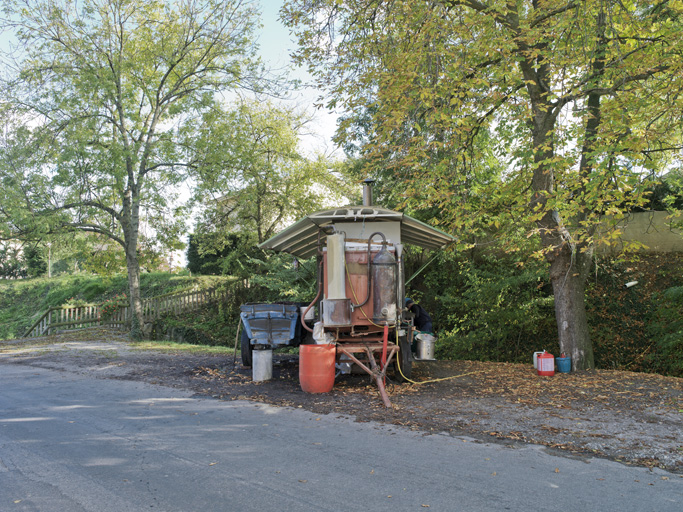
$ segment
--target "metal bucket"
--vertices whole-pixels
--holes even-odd
[[[421,360],[434,360],[435,350],[435,342],[436,340],[434,336],[427,334],[419,334],[416,336],[417,340],[417,358]]]
[[[267,349],[265,350],[253,350],[252,355],[252,373],[253,381],[257,382],[271,380],[272,378],[272,367],[273,369],[272,359],[273,349]]]

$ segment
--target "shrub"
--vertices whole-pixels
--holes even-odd
[[[543,266],[533,260],[518,265],[513,259],[492,255],[484,255],[474,260],[461,257],[448,257],[425,278],[426,290],[436,290],[434,296],[435,324],[440,328],[436,348],[438,357],[449,358],[504,361],[527,361],[533,351],[545,349],[552,351],[557,349],[557,337],[553,313],[553,299],[549,294]]]
[[[291,255],[283,254],[275,254],[263,259],[250,258],[250,264],[257,270],[250,282],[258,289],[261,296],[261,301],[267,301],[310,302],[315,296],[317,292],[316,286],[317,282],[317,265],[314,258],[302,261],[294,259]]]
[[[656,296],[656,306],[648,331],[653,337],[655,351],[647,356],[648,361],[655,372],[679,377],[683,377],[683,286],[669,288]]]
[[[120,310],[124,307],[129,305],[126,294],[117,294],[112,298],[105,301],[100,305],[100,316],[102,320],[107,320],[111,318]]]

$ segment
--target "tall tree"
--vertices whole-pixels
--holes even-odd
[[[483,133],[491,133],[496,152],[507,168],[503,179],[488,189],[491,199],[501,204],[519,226],[532,221],[549,266],[561,350],[571,355],[576,370],[595,366],[584,306],[584,289],[596,240],[595,225],[605,212],[617,216],[642,200],[639,186],[643,176],[653,171],[653,162],[670,163],[664,156],[680,153],[681,89],[683,85],[683,31],[681,3],[672,1],[554,0],[422,0],[293,0],[284,7],[283,16],[300,37],[299,59],[315,71],[321,87],[326,87],[334,103],[351,112],[371,112],[372,129],[364,147],[367,160],[377,166],[389,166],[404,185],[404,194],[440,207],[454,229],[467,231],[472,213],[467,207],[471,173],[479,173],[476,139]],[[353,115],[337,134],[341,139],[354,137]]]
[[[151,225],[159,238],[173,239],[179,233],[179,220],[172,215],[173,187],[181,182],[192,159],[191,148],[178,144],[178,132],[186,122],[212,107],[214,94],[249,85],[252,51],[252,34],[257,14],[254,4],[246,0],[80,0],[9,0],[3,3],[4,29],[13,31],[17,45],[13,55],[4,55],[4,76],[0,92],[5,111],[23,126],[14,132],[29,132],[35,144],[49,145],[44,160],[17,173],[20,166],[3,166],[3,172],[14,180],[12,222],[18,236],[41,230],[75,229],[97,233],[120,245],[125,254],[133,316],[132,335],[138,337],[141,318],[139,246],[142,222]],[[20,142],[22,138],[10,136],[9,140]]]
[[[198,154],[204,155],[194,165],[199,185],[195,200],[205,205],[204,218],[198,227],[199,240],[204,250],[220,250],[232,241],[228,234],[238,234],[259,243],[271,237],[284,225],[328,204],[339,204],[348,188],[341,174],[344,165],[321,155],[308,156],[301,146],[300,139],[309,120],[306,114],[285,106],[276,106],[266,102],[242,101],[227,111],[217,110],[206,115],[198,126],[189,127],[190,132],[198,135]]]
[[[16,244],[5,242],[0,242],[0,279],[15,279],[22,278],[27,276],[27,271],[24,259],[22,256],[22,248]]]

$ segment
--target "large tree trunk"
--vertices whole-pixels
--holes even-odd
[[[143,322],[141,297],[140,288],[140,268],[136,248],[126,248],[126,258],[128,278],[131,315],[131,328],[130,335],[133,340],[140,340],[143,336]]]
[[[585,286],[590,270],[592,255],[591,251],[581,252],[575,247],[573,253],[570,245],[565,245],[554,257],[550,266],[550,275],[554,296],[556,321],[558,329],[560,352],[570,356],[574,370],[594,369],[594,360],[592,344],[587,319],[585,305]]]
[[[139,184],[132,183],[124,196],[123,207],[122,225],[125,242],[124,248],[126,260],[129,288],[129,301],[131,312],[131,324],[130,337],[135,340],[143,339],[143,315],[140,288],[140,268],[137,249],[139,236]]]

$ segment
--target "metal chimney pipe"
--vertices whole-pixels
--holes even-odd
[[[363,196],[362,200],[363,202],[363,206],[373,206],[373,185],[375,180],[368,178],[364,180],[363,192]]]

